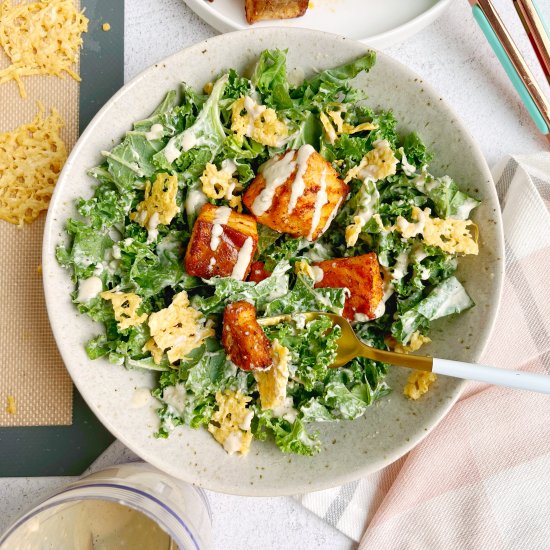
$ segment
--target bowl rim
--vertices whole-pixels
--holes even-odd
[[[152,456],[138,447],[110,421],[109,416],[94,404],[86,389],[73,374],[70,352],[63,344],[63,335],[57,325],[55,317],[55,299],[53,289],[48,280],[58,266],[55,254],[56,235],[54,230],[56,207],[66,184],[65,177],[85,146],[89,137],[117,99],[129,92],[144,79],[154,72],[156,67],[183,54],[203,49],[213,42],[223,42],[237,35],[267,35],[275,33],[309,34],[312,40],[324,38],[360,44],[364,49],[373,49],[384,62],[395,67],[406,76],[421,79],[423,88],[431,94],[441,98],[440,104],[453,117],[455,126],[459,128],[471,150],[473,158],[486,177],[486,191],[491,197],[493,203],[498,205],[498,197],[491,173],[479,147],[456,113],[434,87],[405,65],[386,54],[359,41],[320,31],[290,27],[267,27],[269,28],[246,29],[212,37],[181,50],[151,65],[138,74],[113,95],[93,118],[78,140],[71,152],[60,175],[52,197],[45,224],[42,254],[42,275],[47,312],[54,337],[64,363],[76,387],[91,410],[105,427],[120,441],[145,460],[161,470],[175,476],[156,455]],[[406,454],[420,443],[443,419],[458,399],[468,381],[458,381],[451,399],[445,400],[445,405],[440,405],[425,429],[411,436],[409,440],[396,445],[384,460],[371,463],[344,473],[333,472],[326,478],[319,478],[302,487],[267,487],[256,485],[229,488],[222,483],[203,480],[192,474],[186,476],[186,468],[179,469],[177,476],[184,481],[218,492],[246,496],[281,496],[326,489],[355,480],[380,470]],[[497,227],[496,236],[498,260],[495,264],[494,277],[494,295],[496,302],[490,311],[485,323],[485,338],[478,346],[476,352],[472,354],[472,361],[478,361],[485,350],[494,328],[502,295],[504,279],[504,239],[501,212],[499,207],[494,214]]]

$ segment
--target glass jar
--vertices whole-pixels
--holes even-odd
[[[89,475],[73,483],[33,508],[13,524],[0,538],[0,550],[112,550],[121,548],[149,550],[211,549],[211,512],[203,491],[163,473],[149,464],[139,462],[114,466]]]

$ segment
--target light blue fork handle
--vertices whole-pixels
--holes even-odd
[[[470,380],[474,380],[491,384],[533,391],[541,393],[550,394],[550,376],[534,373],[504,369],[456,361],[434,358],[433,363],[432,372],[453,377]]]
[[[503,47],[482,10],[479,6],[475,5],[472,9],[474,18],[480,27],[520,97],[530,115],[540,132],[544,134],[550,134],[550,128],[536,105]]]

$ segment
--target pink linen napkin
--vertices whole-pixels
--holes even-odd
[[[358,548],[394,550],[439,548],[452,549],[535,549],[550,548],[550,396],[471,382],[456,405],[427,438],[407,455],[381,471],[366,478],[334,489],[299,496],[303,505],[361,544]],[[550,152],[536,155],[509,157],[493,170],[502,209],[506,247],[506,274],[502,303],[494,334],[480,363],[550,374]]]

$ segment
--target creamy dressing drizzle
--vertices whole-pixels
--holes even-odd
[[[191,189],[188,194],[186,198],[185,205],[187,215],[191,216],[197,213],[198,210],[207,202],[207,198],[201,189]]]
[[[145,136],[147,140],[157,140],[161,138],[162,138],[164,129],[162,125],[157,123],[151,126],[150,131],[145,133]]]
[[[249,116],[249,122],[247,132],[247,136],[251,137],[255,126],[255,122],[267,108],[263,105],[260,105],[249,96],[245,96],[244,103],[244,107],[247,112]]]
[[[151,243],[157,239],[158,235],[159,216],[158,212],[154,212],[151,216],[148,222],[147,226],[148,234],[147,243]]]
[[[416,210],[417,222],[410,222],[403,217],[399,216],[396,222],[396,226],[401,232],[405,238],[411,238],[415,236],[424,232],[426,223],[426,213],[419,209]]]
[[[240,450],[242,445],[242,432],[238,431],[233,431],[228,435],[223,444],[224,450],[230,455],[231,455]]]
[[[304,193],[305,189],[305,184],[303,177],[307,169],[309,157],[316,151],[310,144],[304,144],[299,149],[296,158],[296,164],[298,168],[292,184],[291,193],[287,210],[288,214],[291,214],[295,208],[298,200]]]
[[[416,171],[416,166],[410,163],[409,162],[404,151],[404,147],[402,147],[398,149],[402,156],[401,161],[402,168],[404,173],[409,177],[414,175]]]
[[[328,196],[326,190],[326,168],[324,168],[322,174],[320,184],[320,189],[316,196],[314,207],[314,212],[312,218],[312,222],[310,231],[307,237],[309,241],[313,240],[313,235],[319,223],[321,216],[323,207],[328,203]]]
[[[86,303],[97,296],[101,292],[103,288],[102,282],[100,278],[96,276],[93,276],[86,279],[79,281],[78,290],[77,301],[81,303]]]
[[[232,272],[231,277],[237,280],[243,280],[248,266],[251,260],[254,242],[251,237],[247,237],[245,241],[238,254],[237,261],[234,266]]]
[[[181,154],[181,153],[175,145],[173,141],[171,139],[166,146],[164,150],[165,157],[168,163],[170,163],[170,164],[176,160]]]
[[[274,417],[283,418],[290,422],[294,422],[297,416],[298,412],[293,405],[293,401],[292,397],[286,397],[283,403],[276,407],[272,408],[272,412]]]
[[[182,138],[182,151],[187,152],[198,144],[198,140],[195,134],[189,130],[188,130],[183,133]]]
[[[263,176],[265,180],[265,187],[256,198],[253,203],[251,209],[252,213],[257,216],[261,216],[271,207],[276,190],[288,179],[294,170],[296,164],[294,161],[295,151],[292,150],[287,152],[284,156],[280,158],[274,157],[260,167],[259,171]]]
[[[327,231],[338,212],[338,210],[341,204],[343,199],[341,197],[333,209],[333,210],[329,216],[321,232],[321,235],[325,233]]]
[[[213,225],[211,233],[210,249],[213,251],[216,251],[220,243],[221,236],[223,233],[223,229],[222,225],[227,225],[231,214],[231,209],[226,206],[221,206],[217,208],[215,216],[213,220]]]
[[[408,264],[408,260],[409,256],[407,251],[404,251],[399,254],[397,258],[391,274],[394,280],[398,280],[402,279],[405,275],[407,271]]]

